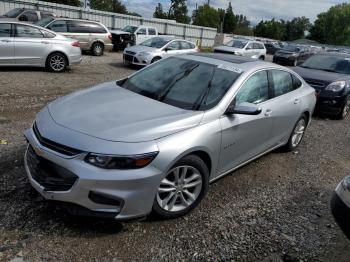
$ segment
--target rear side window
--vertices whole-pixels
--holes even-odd
[[[36,28],[31,26],[21,25],[16,25],[16,37],[31,38],[42,38],[44,37],[40,30]]]
[[[78,21],[69,21],[67,22],[68,28],[68,32],[75,33],[90,33],[89,27],[86,23]]]
[[[156,35],[156,30],[154,28],[150,28],[148,29],[149,35]]]
[[[87,26],[90,33],[96,34],[100,34],[107,33],[106,29],[102,26],[100,24],[94,23],[86,23],[86,27]]]
[[[48,12],[41,12],[41,19],[52,17],[54,16],[52,13]]]
[[[181,49],[180,42],[178,41],[173,41],[175,42],[170,42],[172,43],[168,44],[167,48],[169,48],[171,50],[179,50]]]
[[[0,37],[11,37],[11,24],[0,24]]]
[[[183,41],[181,41],[181,49],[192,49],[192,48],[190,44],[190,43]]]
[[[254,45],[255,44],[251,43],[249,44],[248,44],[246,48],[249,49],[254,49]]]
[[[56,21],[53,22],[53,23],[48,26],[48,30],[49,29],[56,32],[66,33],[68,31],[67,26],[67,25],[66,21],[60,20]]]
[[[236,96],[236,104],[238,105],[244,102],[252,103],[257,104],[268,100],[269,98],[269,86],[267,72],[265,71],[261,71],[256,73],[247,80],[239,90]]]
[[[19,18],[20,21],[23,21],[34,22],[38,21],[38,17],[36,12],[34,11],[27,11],[23,13]]]
[[[294,90],[299,88],[303,85],[302,84],[301,80],[297,77],[295,75],[291,74],[292,77],[293,87]]]
[[[146,35],[147,34],[146,29],[147,28],[142,28],[138,30],[137,34],[140,35]]]
[[[274,93],[276,98],[277,97],[283,95],[294,90],[294,88],[291,74],[285,71],[277,70],[271,70],[271,78],[273,83],[274,89]]]

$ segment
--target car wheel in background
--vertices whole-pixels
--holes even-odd
[[[68,63],[67,59],[64,54],[58,53],[53,53],[48,57],[46,62],[46,66],[50,71],[59,73],[64,71],[68,65]]]
[[[345,119],[345,118],[348,114],[350,111],[350,96],[347,96],[346,98],[343,106],[340,113],[337,116],[338,119]]]
[[[296,149],[299,145],[305,133],[307,126],[307,118],[304,113],[299,119],[295,125],[293,129],[292,133],[287,143],[284,148],[287,151],[292,151]]]
[[[181,216],[189,212],[198,205],[205,195],[207,191],[209,183],[209,171],[205,163],[198,156],[190,155],[179,160],[171,169],[161,181],[153,205],[153,214],[157,217],[164,219],[169,219]]]
[[[91,50],[93,54],[93,55],[98,56],[102,56],[104,52],[104,45],[101,43],[94,43],[92,46]]]
[[[157,62],[158,61],[162,59],[160,57],[156,57],[152,59],[151,63]]]
[[[259,59],[260,60],[265,60],[265,57],[264,56],[260,56]]]

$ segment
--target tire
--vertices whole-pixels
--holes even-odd
[[[265,57],[264,56],[260,56],[259,59],[260,60],[265,60]]]
[[[91,52],[92,52],[94,56],[102,56],[104,53],[104,45],[102,43],[96,42],[98,43],[94,43],[91,48]]]
[[[336,117],[336,118],[342,120],[340,119],[345,119],[348,114],[349,114],[350,110],[350,95],[348,96],[347,96],[343,105],[341,111]]]
[[[152,59],[151,64],[156,62],[162,59],[160,57],[156,57]]]
[[[68,61],[66,57],[66,56],[61,53],[53,53],[49,55],[46,62],[46,68],[51,71],[57,73],[59,73],[65,71],[68,65]]]
[[[288,142],[284,147],[283,149],[288,152],[295,150],[300,144],[304,136],[307,126],[307,118],[305,114],[303,114],[298,120],[296,123],[290,136]],[[303,127],[304,128],[301,128],[300,123],[302,123]],[[298,132],[303,132],[301,133],[296,133]]]
[[[156,217],[162,219],[173,219],[185,215],[195,208],[205,196],[209,185],[209,172],[207,167],[203,160],[194,155],[188,155],[177,162],[170,170],[162,180],[157,191],[152,209],[152,214]],[[176,172],[178,175],[176,180]]]

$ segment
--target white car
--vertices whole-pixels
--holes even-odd
[[[165,37],[155,37],[145,41],[139,45],[130,47],[125,49],[123,55],[124,62],[130,64],[145,66],[167,57],[188,53],[198,52],[199,50],[195,44],[189,41],[172,37],[167,36]]]
[[[258,59],[263,60],[265,60],[267,51],[263,43],[261,42],[255,41],[251,41],[244,39],[233,39],[226,44],[221,46],[215,47],[214,50],[215,53],[225,53],[242,56]]]

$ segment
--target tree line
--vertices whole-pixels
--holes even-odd
[[[210,5],[210,0],[206,1],[203,5],[197,6],[190,16],[186,0],[169,0],[169,8],[165,10],[162,4],[158,3],[155,8],[153,16],[155,18],[175,20],[180,23],[217,28],[219,32],[242,35],[251,35],[285,41],[291,41],[305,37],[305,33],[308,32],[307,38],[326,44],[346,45],[350,45],[350,3],[339,4],[332,7],[327,11],[319,14],[314,23],[311,23],[309,19],[305,17],[297,17],[290,20],[278,20],[274,18],[270,20],[261,20],[257,25],[253,26],[246,16],[239,14],[235,14],[230,1],[226,9],[215,8]],[[128,11],[124,4],[119,0],[90,0],[90,8],[98,10],[107,11],[125,14],[140,16],[139,14]],[[81,0],[45,0],[52,2],[77,6],[81,5]]]

